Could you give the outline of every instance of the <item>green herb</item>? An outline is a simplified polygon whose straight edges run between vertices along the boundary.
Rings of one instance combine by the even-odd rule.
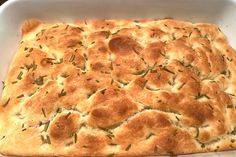
[[[37,66],[35,63],[35,62],[34,60],[32,64],[26,64],[24,65],[27,70],[30,71],[28,70],[32,69],[32,71],[36,70]]]
[[[233,59],[228,57],[225,58],[230,62],[232,62]]]
[[[103,89],[99,92],[102,93],[104,96],[106,89]]]
[[[61,107],[60,109],[59,107],[56,111],[57,113],[61,113],[62,111]]]
[[[72,141],[68,143],[66,143],[66,146],[70,146],[75,142]]]
[[[84,148],[88,148],[89,147],[85,145],[81,146]]]
[[[109,132],[108,131],[106,136],[110,139],[114,138],[114,137],[113,133]]]
[[[118,34],[120,30],[115,31],[117,32],[112,33],[112,35],[114,35]]]
[[[90,92],[87,96],[87,99],[89,99],[92,95],[96,93],[96,91],[94,91]]]
[[[61,76],[61,77],[66,78],[70,76],[65,72],[66,73],[62,73]]]
[[[87,62],[88,59],[88,56],[85,54],[83,54],[83,56]]]
[[[42,130],[46,132],[49,126],[50,122],[50,120],[44,124],[45,126],[44,125],[44,130]],[[44,111],[44,113],[45,113],[45,112]]]
[[[205,94],[198,93],[198,96],[197,94],[196,99],[199,99],[204,97],[208,99],[210,99],[210,97]]]
[[[177,120],[178,122],[180,120],[176,115],[175,117]]]
[[[47,134],[46,139],[45,139],[43,135],[41,135],[41,139],[43,144],[51,144],[51,141],[49,136]]]
[[[81,40],[78,44],[81,46],[84,46]]]
[[[178,88],[178,90],[182,89],[182,87],[187,83],[185,82],[181,84]]]
[[[127,150],[128,152],[131,147],[131,144],[130,144],[125,148],[126,152]]]
[[[72,54],[69,60],[69,62],[73,62],[75,58],[75,56],[76,55]]]
[[[172,38],[173,36],[173,40],[176,40],[176,38],[173,34]]]
[[[117,81],[125,86],[128,85],[128,82],[124,82],[124,81],[118,79]]]
[[[74,133],[74,143],[77,143],[77,133]]]
[[[192,33],[193,32],[190,32],[188,37],[190,37]]]
[[[2,82],[2,90],[4,90],[5,86],[5,82],[3,80]]]
[[[46,75],[42,76],[40,76],[33,82],[38,85],[39,85],[39,86],[44,84],[44,77],[46,77]]]
[[[185,67],[190,68],[194,67],[190,64],[189,64]]]
[[[78,29],[83,32],[84,30],[82,28],[78,27],[75,27]]]
[[[42,45],[39,45],[39,48],[42,49]]]
[[[26,47],[25,46],[24,51],[27,51],[28,49],[28,47]]]
[[[61,97],[66,95],[66,93],[63,88],[60,93],[59,92],[58,96]]]
[[[69,25],[67,25],[65,29],[66,31],[68,29]]]
[[[201,144],[201,148],[205,148],[205,144]]]
[[[228,70],[228,76],[226,77],[230,78],[231,76],[231,72],[232,71]]]
[[[44,116],[45,118],[46,116],[46,114],[44,108],[41,109]]]
[[[13,81],[12,84],[18,83],[17,82],[17,81]]]
[[[151,133],[145,138],[148,139],[152,136],[156,134],[153,133]]]
[[[234,129],[231,133],[232,135],[236,135],[236,127],[234,127]]]
[[[2,140],[6,137],[4,136],[2,136],[2,138],[0,140]]]
[[[196,127],[196,133],[195,138],[198,138],[199,134],[199,129],[200,128]]]
[[[33,50],[33,48],[31,48],[30,47],[29,52],[32,52]]]
[[[26,128],[23,128],[22,131],[26,131]]]
[[[139,23],[141,21],[137,20],[134,20],[135,23]]]
[[[161,52],[159,52],[161,56],[162,55],[164,57],[166,57],[165,53]]]
[[[161,69],[169,73],[174,74],[176,74],[165,67],[164,67]]]
[[[5,107],[9,104],[10,98],[6,99],[8,100],[3,104],[3,107]]]
[[[30,98],[36,91],[32,93],[29,93],[28,95]]]
[[[18,74],[17,79],[20,80],[22,79],[23,72],[22,71]]]
[[[231,143],[234,143],[236,141],[233,139],[231,139]]]
[[[58,28],[60,26],[58,25],[54,26],[51,28]]]
[[[71,114],[71,112],[67,113],[67,115],[65,117],[67,120],[68,118]]]
[[[140,53],[137,49],[137,48],[133,46],[132,49],[138,56]]]
[[[19,98],[17,99],[24,97],[24,94],[22,94],[18,96],[15,98]]]

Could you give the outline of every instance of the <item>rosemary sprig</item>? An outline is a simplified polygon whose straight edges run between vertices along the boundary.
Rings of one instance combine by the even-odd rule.
[[[10,100],[10,98],[6,99],[8,100],[3,104],[3,107],[5,107],[9,104]]]
[[[22,71],[18,74],[17,79],[20,80],[22,79],[23,72]]]
[[[32,64],[26,64],[24,65],[27,70],[30,71],[28,70],[32,69],[32,71],[36,70],[37,66],[35,63],[35,62],[34,60]]]
[[[2,81],[2,90],[4,90],[6,86],[4,81]]]
[[[16,97],[18,99],[24,97],[24,94],[22,94]]]
[[[46,77],[46,75],[42,76],[40,76],[33,82],[38,85],[43,85],[44,83],[44,77]]]
[[[131,147],[131,144],[130,144],[125,148],[126,152],[127,150],[128,152]]]
[[[46,119],[46,113],[43,107],[42,109],[41,109],[44,116]]]
[[[43,144],[51,144],[51,141],[49,136],[47,135],[45,139],[43,135],[41,135],[41,139]]]
[[[59,94],[58,92],[58,96],[61,97],[66,95],[66,93],[64,89],[63,88]]]
[[[18,81],[13,81],[12,84],[16,84],[17,82]]]
[[[77,133],[74,133],[74,143],[77,143]]]
[[[71,114],[71,112],[67,113],[67,115],[65,117],[67,120],[68,118]]]
[[[154,133],[150,133],[146,138],[147,139],[151,138],[149,137],[156,135]]]
[[[76,55],[72,54],[69,60],[69,62],[73,62],[75,58],[75,56]]]
[[[50,120],[44,124],[45,126],[44,125],[44,130],[42,130],[46,132],[49,126],[50,122]],[[44,111],[44,113],[45,113],[45,112]]]

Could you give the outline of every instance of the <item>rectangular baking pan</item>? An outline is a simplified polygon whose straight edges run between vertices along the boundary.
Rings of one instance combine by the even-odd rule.
[[[236,0],[9,0],[0,7],[0,81],[4,80],[10,63],[21,37],[20,32],[20,26],[23,21],[30,18],[36,18],[46,22],[55,22],[57,21],[72,22],[76,20],[87,19],[130,19],[160,19],[166,17],[170,17],[182,20],[186,20],[194,22],[208,22],[217,24],[221,27],[222,31],[226,34],[231,45],[236,49]],[[236,151],[224,151],[226,152],[214,153],[207,153],[191,155],[186,155],[183,157],[191,157],[189,156],[198,157],[202,156],[205,157],[235,157]],[[1,84],[0,93],[1,95],[2,84]]]

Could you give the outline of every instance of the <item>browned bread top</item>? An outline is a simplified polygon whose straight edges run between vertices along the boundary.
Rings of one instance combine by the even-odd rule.
[[[81,21],[74,23],[44,23],[37,20],[30,20],[23,24],[22,32],[23,36],[16,54],[9,69],[1,99],[0,116],[0,152],[9,155],[34,156],[83,156],[87,155],[106,156],[121,156],[179,154],[236,149],[236,111],[235,107],[236,99],[236,54],[221,31],[216,25],[203,23],[193,23],[169,19],[163,20],[143,20],[139,21],[123,20],[101,20]]]

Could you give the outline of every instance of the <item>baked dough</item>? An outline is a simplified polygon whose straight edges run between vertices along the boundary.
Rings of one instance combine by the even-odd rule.
[[[228,150],[236,148],[236,54],[219,28],[215,24],[185,22],[171,19],[161,20],[142,20],[138,21],[124,20],[102,20],[80,21],[73,23],[44,23],[37,20],[29,20],[24,23],[22,29],[22,40],[11,64],[5,82],[1,99],[0,116],[0,152],[5,155],[34,156],[128,156],[182,154]]]

